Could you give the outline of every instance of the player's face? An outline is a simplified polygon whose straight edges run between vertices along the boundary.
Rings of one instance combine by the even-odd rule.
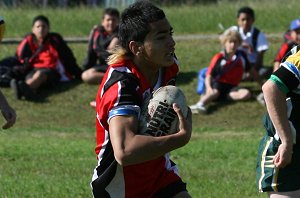
[[[245,13],[240,13],[239,18],[238,16],[237,22],[240,28],[241,27],[244,31],[245,32],[249,32],[254,21],[252,17],[249,15]]]
[[[300,29],[296,29],[296,30],[291,31],[291,38],[298,44],[300,44]]]
[[[39,20],[35,22],[32,28],[32,33],[39,39],[44,39],[47,35],[49,32],[49,28],[47,24],[43,21],[41,20]]]
[[[166,18],[163,19],[158,21],[150,24],[150,31],[147,35],[145,39],[142,48],[143,46],[143,53],[145,61],[146,61],[153,67],[166,67],[171,66],[174,62],[175,41],[174,40],[172,36],[173,32],[172,28]]]
[[[118,17],[110,15],[105,14],[102,20],[102,25],[104,28],[108,33],[112,33],[117,27],[119,23],[119,21]]]
[[[227,39],[224,45],[226,53],[230,54],[234,54],[239,46],[240,43],[236,40],[234,39]]]

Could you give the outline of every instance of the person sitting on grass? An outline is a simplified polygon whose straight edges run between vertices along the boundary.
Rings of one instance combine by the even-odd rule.
[[[291,20],[289,31],[289,40],[288,40],[282,44],[277,54],[276,55],[274,60],[273,71],[275,71],[278,69],[281,62],[287,53],[294,47],[300,44],[300,18],[299,18],[292,21]]]
[[[81,79],[81,75],[82,71],[77,64],[73,53],[61,36],[57,33],[53,33],[49,32],[50,25],[48,18],[42,15],[38,15],[33,19],[32,26],[32,32],[25,37],[18,46],[16,54],[19,64],[23,66],[15,66],[16,70],[17,70],[24,75],[24,79],[15,79],[11,80],[10,85],[14,91],[17,99],[20,99],[24,96],[28,100],[38,100],[40,99],[36,92],[40,88],[45,85],[55,85],[61,81],[69,81],[72,79]]]
[[[224,49],[220,52],[214,55],[207,70],[205,80],[205,91],[203,95],[201,95],[199,101],[194,105],[190,106],[192,113],[196,114],[200,112],[204,113],[208,112],[206,107],[210,102],[222,99],[228,99],[238,101],[250,99],[251,95],[250,91],[247,89],[238,87],[238,86],[242,79],[244,72],[248,71],[251,72],[255,72],[253,67],[249,63],[246,55],[243,51],[238,49],[242,41],[241,37],[237,31],[232,29],[227,29],[220,37],[220,42]]]
[[[118,10],[114,8],[106,8],[102,17],[102,21],[100,25],[94,26],[91,32],[89,37],[87,55],[84,61],[83,66],[82,80],[89,84],[100,84],[105,73],[108,67],[107,62],[106,62],[109,55],[110,55],[109,50],[111,50],[119,43],[118,34],[118,27],[120,15]],[[95,107],[96,103],[94,99],[93,101],[89,102],[91,107]]]
[[[89,84],[100,84],[103,77],[108,67],[106,60],[110,54],[108,51],[111,50],[118,44],[119,40],[117,36],[118,34],[119,12],[117,9],[111,8],[106,8],[102,17],[101,25],[97,25],[92,28],[89,38],[88,45],[87,55],[83,64],[83,68],[84,70],[82,74],[82,80]]]

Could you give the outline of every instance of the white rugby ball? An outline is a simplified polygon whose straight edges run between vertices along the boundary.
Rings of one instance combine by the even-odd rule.
[[[139,124],[139,130],[141,134],[149,135],[154,136],[162,136],[175,133],[179,131],[179,122],[178,117],[176,113],[173,108],[173,103],[176,103],[180,108],[184,116],[187,117],[188,109],[185,96],[183,92],[179,88],[175,86],[168,85],[161,87],[153,92],[150,101],[144,103],[142,107],[140,119]]]

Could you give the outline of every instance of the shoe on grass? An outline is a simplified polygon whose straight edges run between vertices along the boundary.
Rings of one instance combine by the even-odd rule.
[[[190,108],[193,114],[197,114],[201,113],[206,114],[207,113],[207,109],[202,105],[198,103],[195,104],[190,106]]]
[[[10,86],[14,93],[16,99],[20,100],[22,96],[22,92],[18,85],[18,81],[16,79],[12,79],[10,82]]]
[[[40,97],[23,81],[18,81],[18,84],[17,82],[20,92],[21,90],[22,95],[24,96],[26,100],[31,101],[40,101]]]
[[[262,92],[256,96],[256,100],[263,106],[266,106],[266,103],[265,102],[263,93]]]

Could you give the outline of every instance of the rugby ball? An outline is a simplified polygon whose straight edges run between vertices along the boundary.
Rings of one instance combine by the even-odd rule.
[[[139,130],[141,134],[155,136],[162,136],[175,133],[179,131],[179,122],[178,117],[176,113],[173,108],[173,103],[176,103],[180,108],[184,116],[187,117],[188,109],[185,96],[183,92],[179,88],[175,86],[168,85],[161,87],[153,92],[150,100],[146,100],[142,106],[140,118],[139,123]]]

